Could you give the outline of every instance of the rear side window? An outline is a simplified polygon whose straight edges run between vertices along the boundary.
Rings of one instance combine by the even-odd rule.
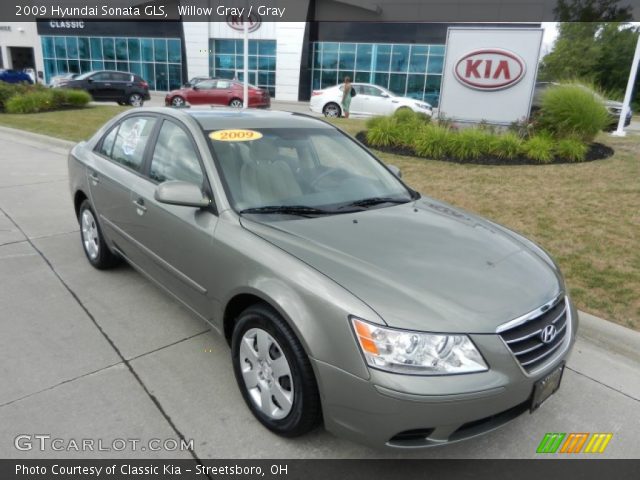
[[[156,121],[156,119],[152,117],[135,116],[122,122],[117,132],[110,157],[116,162],[136,171],[141,171],[144,158],[144,154],[147,143]]]
[[[122,73],[115,73],[115,72],[111,74],[112,80],[126,82],[131,81],[131,76],[130,74]]]
[[[164,121],[159,134],[154,150],[150,168],[150,178],[159,183],[170,180],[177,180],[192,183],[199,186],[203,185],[204,178],[197,153],[189,136],[182,128],[170,121]]]
[[[105,156],[110,157],[111,155],[116,136],[118,129],[118,125],[110,130],[108,134],[104,137],[97,151],[101,154]]]

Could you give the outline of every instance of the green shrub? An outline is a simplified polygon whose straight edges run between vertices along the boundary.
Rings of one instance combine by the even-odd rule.
[[[368,130],[376,127],[379,123],[384,122],[387,117],[383,116],[376,116],[370,118],[366,120],[365,125],[367,129]]]
[[[374,147],[386,147],[398,144],[398,139],[397,122],[395,118],[388,116],[390,117],[377,117],[376,122],[371,122],[373,125],[369,127],[366,134],[367,142]]]
[[[507,132],[507,133],[496,135],[491,139],[490,154],[500,159],[508,159],[517,157],[521,150],[522,144],[522,140],[519,135],[513,132]]]
[[[538,134],[538,135],[531,137],[522,144],[522,153],[528,158],[540,163],[550,163],[554,157],[554,140],[549,134]]]
[[[559,138],[575,136],[586,142],[591,142],[599,132],[608,126],[610,119],[602,97],[586,85],[574,83],[551,87],[543,93],[540,110],[537,116],[537,120],[541,129],[546,130]]]
[[[82,90],[56,88],[52,90],[55,108],[68,107],[80,107],[84,106],[92,100],[90,95],[86,92]]]
[[[5,109],[7,113],[19,114],[26,113],[35,113],[54,109],[55,107],[52,91],[42,91],[38,92],[20,93],[13,96],[8,99],[5,105]]]
[[[449,136],[449,144],[448,149],[451,155],[457,159],[462,160],[468,160],[477,159],[490,153],[494,136],[489,132],[480,128],[466,128]]]
[[[560,158],[569,160],[573,162],[582,162],[586,157],[588,146],[578,138],[572,137],[569,137],[561,139],[556,142],[555,151],[556,156],[560,157]]]
[[[446,157],[450,154],[450,138],[455,134],[449,129],[439,125],[429,124],[424,126],[416,133],[413,145],[415,151],[418,156],[433,159],[442,159]]]

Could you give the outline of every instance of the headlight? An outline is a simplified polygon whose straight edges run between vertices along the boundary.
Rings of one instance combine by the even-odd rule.
[[[481,355],[469,337],[465,335],[444,335],[392,329],[372,324],[356,318],[352,318],[352,324],[361,349],[369,366],[383,370],[396,373],[420,375],[440,375],[479,372],[488,370],[488,368]]]

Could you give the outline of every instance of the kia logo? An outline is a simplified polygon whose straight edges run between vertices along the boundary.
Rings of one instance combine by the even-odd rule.
[[[523,59],[513,52],[501,49],[479,49],[471,52],[462,57],[455,65],[454,72],[457,79],[467,87],[480,90],[498,90],[508,88],[516,84],[525,76],[525,64]]]
[[[547,344],[553,341],[557,334],[557,331],[555,325],[551,324],[545,327],[542,331],[540,335],[540,337],[541,341],[545,344]]]
[[[252,12],[248,17],[240,15],[233,15],[229,14],[226,18],[226,22],[229,27],[237,31],[244,31],[244,21],[248,21],[248,32],[253,32],[260,28],[262,21],[261,16],[254,12]]]

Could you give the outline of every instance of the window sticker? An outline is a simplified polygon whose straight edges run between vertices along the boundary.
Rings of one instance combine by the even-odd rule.
[[[263,137],[262,133],[253,130],[235,129],[228,129],[224,130],[220,130],[210,133],[209,136],[212,140],[221,141],[233,142],[246,141],[251,141],[259,139]]]
[[[135,123],[128,134],[123,144],[123,153],[128,156],[132,155],[136,150],[136,148],[140,140],[142,132],[147,121],[147,119],[138,119]]]

